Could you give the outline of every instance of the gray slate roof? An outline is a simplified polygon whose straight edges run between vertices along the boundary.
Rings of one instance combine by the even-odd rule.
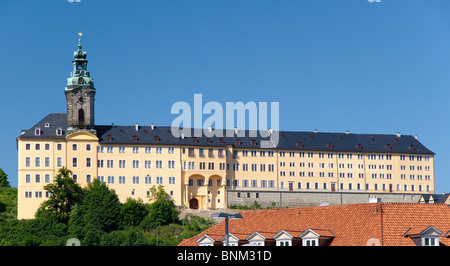
[[[354,152],[395,153],[422,154],[435,154],[422,144],[414,137],[410,135],[364,134],[307,132],[280,131],[277,149],[294,150],[301,150]],[[260,144],[262,140],[268,140],[268,138],[264,138],[257,134],[257,137],[249,137],[249,131],[245,131],[245,137],[233,136],[224,136],[223,139],[214,136],[208,139],[206,136],[198,137],[185,137],[184,139],[175,137],[171,134],[171,127],[167,126],[155,126],[152,130],[151,126],[139,126],[136,132],[136,126],[125,126],[101,125],[95,127],[100,143],[105,145],[110,144],[149,144],[203,146],[224,147],[229,144],[233,145],[240,148],[260,148]],[[65,138],[67,123],[67,118],[66,114],[51,113],[18,138]],[[33,130],[39,126],[41,129],[41,135],[36,137]],[[62,128],[63,132],[62,136],[56,136],[56,128]],[[44,127],[47,122],[50,127]]]

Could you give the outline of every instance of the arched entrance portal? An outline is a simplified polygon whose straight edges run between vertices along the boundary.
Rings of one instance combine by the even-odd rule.
[[[189,202],[189,208],[192,209],[198,209],[198,200],[196,198],[192,198]]]

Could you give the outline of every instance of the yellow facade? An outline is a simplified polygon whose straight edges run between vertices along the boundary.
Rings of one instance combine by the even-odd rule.
[[[115,191],[123,203],[129,197],[142,200],[146,203],[150,187],[161,185],[172,197],[176,205],[204,209],[227,208],[226,191],[252,190],[261,192],[268,191],[301,191],[381,193],[434,193],[434,154],[377,153],[301,150],[286,150],[254,148],[242,148],[231,145],[215,146],[151,144],[101,144],[96,136],[87,132],[80,131],[58,139],[46,139],[18,137],[17,142],[19,159],[18,218],[33,218],[35,213],[41,202],[48,198],[44,186],[52,181],[60,167],[65,166],[73,171],[75,180],[83,187],[97,177]]]

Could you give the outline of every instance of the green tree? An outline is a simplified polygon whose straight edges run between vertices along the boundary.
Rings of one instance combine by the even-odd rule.
[[[149,189],[150,193],[147,197],[149,200],[150,201],[156,201],[160,200],[162,201],[173,202],[173,201],[170,195],[164,190],[164,186],[162,185],[160,185],[157,187],[154,186]]]
[[[3,187],[10,187],[9,181],[7,179],[7,174],[2,170],[4,169],[0,168],[0,188]]]
[[[150,188],[150,192],[149,199],[153,201],[149,206],[149,215],[145,217],[142,221],[140,225],[141,228],[147,230],[153,229],[157,227],[162,225],[166,225],[172,223],[176,223],[179,221],[178,216],[178,212],[173,201],[169,195],[165,191],[162,185],[157,186],[159,187],[154,187]]]
[[[105,183],[100,182],[97,178],[84,189],[84,197],[81,203],[77,204],[73,209],[70,215],[69,226],[69,232],[79,238],[83,245],[98,245],[104,234],[121,228],[123,220],[121,212],[121,204],[115,191],[108,188]]]
[[[53,183],[49,184],[44,187],[45,190],[50,193],[50,198],[42,203],[36,214],[37,218],[53,219],[53,218],[61,222],[67,223],[70,217],[70,212],[72,208],[75,204],[80,203],[83,198],[83,193],[82,189],[79,185],[75,183],[71,177],[72,171],[64,167],[61,167],[58,172]]]
[[[0,187],[0,218],[13,219],[17,218],[17,188],[13,187]]]
[[[142,201],[141,199],[136,200],[128,197],[125,203],[121,205],[121,213],[123,217],[123,227],[126,228],[131,226],[135,226],[139,225],[144,218],[144,217],[148,215],[148,211],[145,205]]]

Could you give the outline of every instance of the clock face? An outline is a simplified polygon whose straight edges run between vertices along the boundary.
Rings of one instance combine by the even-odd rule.
[[[84,100],[83,96],[80,96],[78,99],[79,102],[82,103],[84,102]]]

